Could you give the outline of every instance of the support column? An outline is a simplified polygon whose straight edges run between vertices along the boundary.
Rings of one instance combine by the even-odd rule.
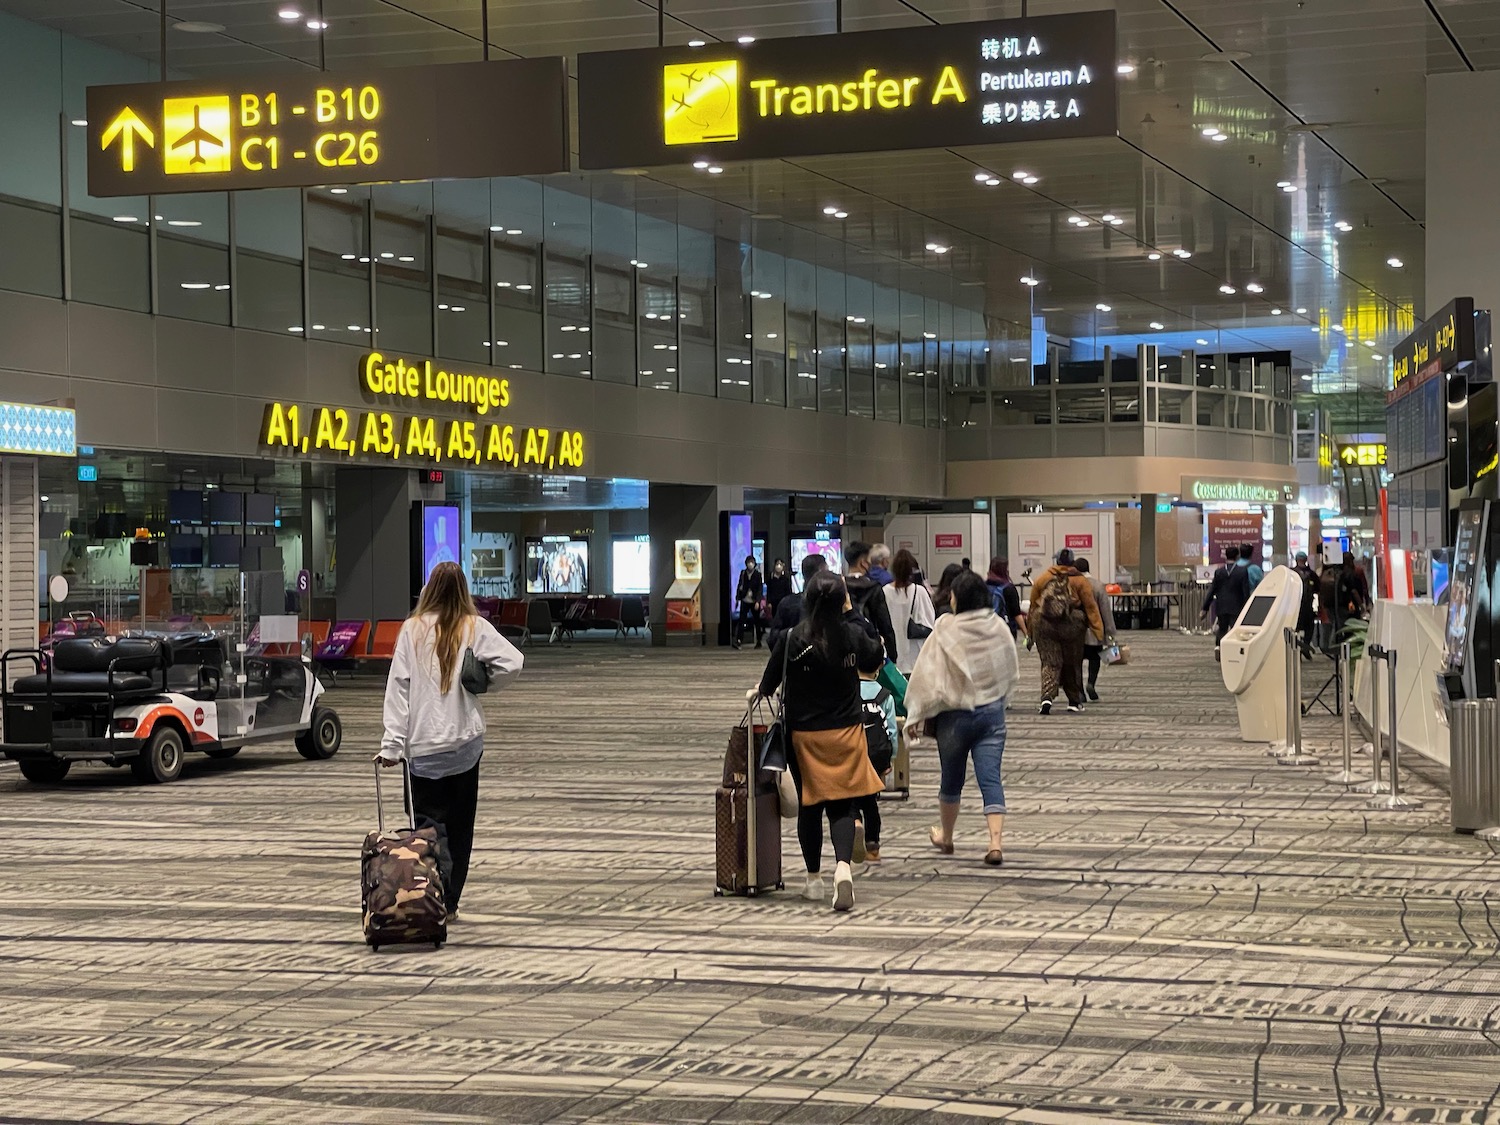
[[[1431,75],[1427,78],[1426,223],[1426,301],[1416,309],[1417,322],[1458,296],[1473,297],[1476,309],[1500,311],[1500,226],[1481,218],[1493,209],[1493,186],[1500,178],[1500,133],[1494,126],[1500,115],[1500,71]]]
[[[786,504],[775,504],[766,509],[768,516],[765,569],[768,576],[776,558],[784,559],[790,569],[791,564],[789,528],[789,512]]]
[[[719,542],[719,512],[743,509],[744,488],[662,484],[650,484],[648,522],[652,548],[652,572],[650,614],[653,645],[685,643],[704,645],[708,636],[718,636],[720,623],[729,612],[720,595],[720,575],[723,564]],[[675,579],[676,547],[677,540],[696,540],[700,543],[701,573],[700,587],[702,630],[696,633],[667,633],[666,594]]]
[[[1289,534],[1289,510],[1286,504],[1273,505],[1272,546],[1271,557],[1262,563],[1263,569],[1269,571],[1272,565],[1291,564],[1288,556],[1290,539]]]
[[[341,619],[403,619],[413,607],[411,592],[411,525],[412,475],[409,469],[339,468],[336,475],[337,577],[337,616]]]
[[[1142,494],[1140,498],[1140,541],[1139,545],[1140,559],[1140,581],[1148,585],[1156,582],[1158,569],[1157,532],[1157,494]],[[1103,581],[1113,581],[1113,576],[1106,577],[1100,576]]]

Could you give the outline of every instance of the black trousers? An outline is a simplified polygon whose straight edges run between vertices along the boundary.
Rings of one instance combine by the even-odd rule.
[[[451,885],[445,886],[447,911],[457,912],[467,877],[472,853],[477,806],[479,767],[479,763],[463,773],[435,779],[411,776],[414,810],[418,817],[426,817],[445,826],[452,865]]]
[[[866,848],[878,848],[880,842],[882,821],[880,809],[879,793],[858,799],[857,808],[859,819],[864,823]]]
[[[746,625],[753,625],[755,634],[757,647],[761,644],[764,630],[764,625],[756,605],[752,604],[740,603],[739,612],[734,627],[734,639],[735,645],[741,643]]]
[[[837,862],[852,862],[855,828],[854,813],[857,799],[844,798],[815,805],[800,804],[797,821],[798,840],[804,858],[805,870],[810,874],[820,874],[823,839],[822,819],[826,813]],[[801,790],[801,775],[797,756],[795,752],[789,754],[789,765],[800,796]],[[869,840],[867,823],[867,847]]]
[[[1087,686],[1090,690],[1096,687],[1101,668],[1103,647],[1098,645],[1084,644],[1084,651],[1085,663],[1087,667]]]
[[[1215,644],[1216,650],[1220,645],[1222,640],[1234,626],[1238,615],[1221,614],[1217,616],[1218,628],[1215,634]]]

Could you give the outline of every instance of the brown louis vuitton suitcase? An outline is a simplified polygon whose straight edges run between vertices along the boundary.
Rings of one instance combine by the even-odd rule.
[[[716,896],[733,895],[752,897],[764,891],[785,888],[782,875],[780,802],[775,784],[759,780],[757,753],[763,728],[752,725],[748,713],[744,722],[732,732],[721,786],[716,789],[715,817],[716,827]],[[750,779],[755,779],[755,798],[750,801]]]
[[[446,912],[438,829],[432,826],[417,829],[413,807],[408,763],[401,761],[407,827],[386,831],[381,802],[381,766],[376,765],[377,829],[367,835],[362,848],[361,879],[361,903],[365,942],[376,952],[382,945],[430,943],[439,949],[446,940]]]

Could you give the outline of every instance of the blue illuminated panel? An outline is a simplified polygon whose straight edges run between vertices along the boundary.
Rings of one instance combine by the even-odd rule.
[[[71,457],[76,456],[76,417],[74,409],[0,402],[0,453],[11,453]]]

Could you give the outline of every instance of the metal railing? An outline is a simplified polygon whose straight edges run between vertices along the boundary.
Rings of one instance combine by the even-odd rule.
[[[1274,742],[1270,752],[1278,764],[1293,766],[1314,766],[1319,764],[1319,757],[1306,751],[1303,745],[1302,722],[1302,674],[1298,636],[1295,630],[1286,627],[1283,631],[1285,663],[1286,717],[1285,745],[1279,747]]]
[[[1382,757],[1379,746],[1378,731],[1372,744],[1373,774],[1372,781],[1354,788],[1372,793],[1372,799],[1365,804],[1368,809],[1388,811],[1410,811],[1422,808],[1422,802],[1414,798],[1403,796],[1400,790],[1397,681],[1397,651],[1372,644],[1367,649],[1367,656],[1374,662],[1385,661],[1387,673],[1387,694],[1389,782],[1382,782],[1380,778]],[[1371,674],[1372,694],[1372,717],[1378,719],[1379,709],[1374,703],[1374,695],[1379,678],[1372,664]]]
[[[1345,641],[1340,644],[1338,659],[1338,684],[1341,727],[1342,769],[1328,778],[1329,783],[1351,785],[1358,781],[1359,775],[1352,770],[1352,647],[1350,642]]]

